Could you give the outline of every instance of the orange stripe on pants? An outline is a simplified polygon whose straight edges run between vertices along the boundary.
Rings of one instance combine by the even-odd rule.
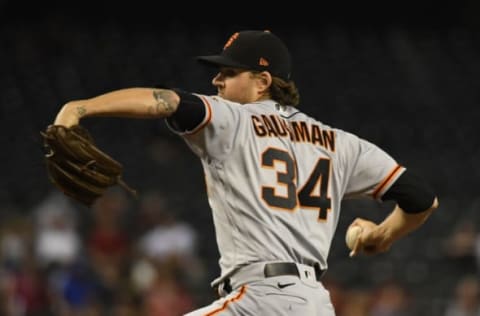
[[[210,312],[204,316],[212,316],[217,314],[226,309],[228,305],[229,304],[239,300],[242,298],[246,291],[246,285],[242,286],[239,293],[234,297],[225,301],[223,305],[219,308]]]

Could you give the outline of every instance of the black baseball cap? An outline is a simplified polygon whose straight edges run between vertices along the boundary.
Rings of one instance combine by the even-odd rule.
[[[196,57],[198,61],[210,66],[223,67],[232,67],[258,71],[268,71],[271,75],[287,81],[290,79],[291,69],[291,58],[288,49],[281,39],[269,31],[249,30],[233,33],[224,46],[223,50],[219,55],[201,56]]]

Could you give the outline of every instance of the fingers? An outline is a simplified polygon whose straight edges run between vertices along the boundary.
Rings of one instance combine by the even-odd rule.
[[[377,241],[375,237],[375,229],[377,226],[374,222],[360,218],[356,218],[351,224],[350,226],[357,226],[361,227],[361,231],[358,237],[355,242],[354,246],[350,252],[348,257],[353,257],[357,256],[362,253],[369,255],[375,254],[377,251],[377,247],[376,243]]]
[[[354,246],[349,255],[349,257],[355,257],[360,252],[362,247],[361,248],[362,243],[361,240],[363,232],[363,229],[362,229],[359,236],[358,237],[355,242]]]
[[[373,222],[362,218],[357,218],[349,225],[351,226],[355,226],[355,225],[363,227],[363,228],[368,227],[374,227],[377,225]]]
[[[363,254],[364,253],[367,255],[373,255],[379,253],[378,247],[375,245],[367,245],[369,246],[364,246],[362,250],[363,250]]]
[[[349,254],[349,257],[354,257],[358,255],[361,251],[362,247],[362,236],[364,232],[365,223],[366,221],[365,220],[360,218],[356,218],[350,225],[350,227],[353,226],[357,226],[361,227],[361,230],[359,235],[356,239],[353,247]]]

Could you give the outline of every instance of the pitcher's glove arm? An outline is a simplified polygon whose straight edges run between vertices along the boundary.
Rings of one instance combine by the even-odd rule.
[[[49,178],[54,185],[66,195],[89,207],[90,207],[97,198],[103,195],[108,188],[117,184],[121,186],[131,194],[136,196],[136,191],[129,187],[122,179],[123,168],[121,164],[98,148],[94,143],[94,141],[87,129],[80,125],[76,125],[69,128],[59,125],[49,125],[46,130],[40,132],[46,152],[44,158],[46,165]]]

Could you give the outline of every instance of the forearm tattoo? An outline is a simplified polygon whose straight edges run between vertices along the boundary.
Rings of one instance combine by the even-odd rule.
[[[77,105],[76,110],[77,116],[81,118],[82,117],[86,114],[86,110],[84,106],[82,105],[78,106]]]
[[[149,108],[149,112],[152,114],[168,114],[173,112],[174,110],[174,100],[172,94],[172,92],[167,90],[154,90],[153,95],[157,103],[153,106]]]

